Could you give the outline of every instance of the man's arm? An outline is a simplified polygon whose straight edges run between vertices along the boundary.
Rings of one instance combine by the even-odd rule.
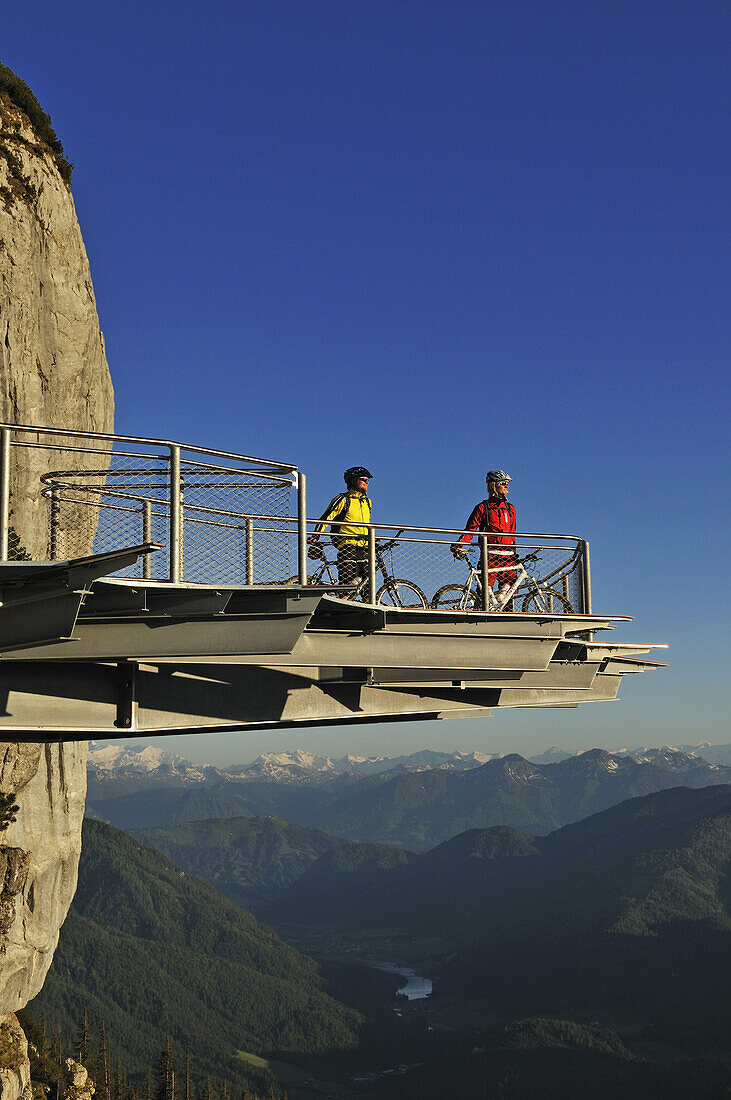
[[[450,548],[455,557],[463,557],[465,552],[464,544],[469,543],[473,536],[467,532],[478,530],[481,525],[485,510],[485,505],[483,500],[473,509],[465,525],[465,532]]]
[[[307,541],[313,547],[319,546],[319,535],[327,526],[332,524],[339,517],[343,515],[347,508],[346,498],[348,494],[338,494],[330,503],[318,522],[315,526],[314,533],[309,536]],[[321,550],[319,554],[314,556],[321,556]]]

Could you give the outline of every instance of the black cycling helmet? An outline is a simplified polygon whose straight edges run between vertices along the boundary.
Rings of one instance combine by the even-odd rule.
[[[499,470],[491,470],[486,473],[486,482],[512,482],[513,479],[503,470],[497,469]]]
[[[373,476],[367,468],[360,466],[354,466],[346,470],[343,476],[345,481],[348,486],[359,478],[366,478],[371,479]]]

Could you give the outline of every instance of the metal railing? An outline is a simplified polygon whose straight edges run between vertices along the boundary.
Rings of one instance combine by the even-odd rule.
[[[490,534],[443,528],[364,524],[369,535],[363,548],[365,582],[357,588],[356,597],[389,606],[403,606],[453,609],[460,604],[462,610],[549,610],[556,613],[591,613],[589,543],[575,535],[516,533],[514,544],[492,543]],[[337,566],[337,550],[342,541],[335,532],[334,537],[320,535],[318,541],[325,557],[310,559],[308,583],[326,587],[336,579],[343,580]],[[503,609],[489,594],[493,589],[497,592],[501,584],[512,584],[514,579],[517,585],[509,602]],[[473,536],[465,559],[455,559],[451,549],[465,533]],[[308,520],[312,531],[319,521]]]
[[[162,548],[120,574],[181,583],[268,582],[280,576],[282,555],[287,554],[294,493],[300,498],[293,516],[304,510],[305,479],[295,466],[171,441],[15,425],[0,425],[0,553],[3,559],[62,560],[155,540]],[[253,515],[265,516],[265,523],[252,520]]]
[[[335,588],[343,581],[337,569],[337,535],[320,535],[328,564],[308,558],[309,539],[319,521],[306,519],[306,479],[295,466],[171,441],[0,424],[0,558],[7,559],[64,560],[154,540],[162,549],[116,575],[177,583],[272,585],[287,583]],[[462,605],[462,609],[496,610],[488,591],[510,577],[510,560],[500,561],[501,547],[484,534],[474,533],[473,569],[453,556],[450,548],[465,532],[455,529],[367,524],[363,550],[365,581],[350,594],[358,599],[401,607],[392,582],[399,581],[410,594],[408,606],[435,608]],[[518,534],[512,547],[531,579],[520,582],[506,610],[527,611],[543,605],[534,598],[536,586],[546,593],[543,604],[553,611],[592,612],[588,542],[573,535]],[[468,584],[471,592],[462,599],[461,589]]]

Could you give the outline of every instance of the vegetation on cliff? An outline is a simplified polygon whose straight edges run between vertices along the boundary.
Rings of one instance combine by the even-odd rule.
[[[73,168],[73,164],[66,158],[62,144],[55,132],[49,115],[44,111],[30,87],[7,66],[0,62],[0,94],[6,95],[11,102],[26,114],[40,142],[48,148],[52,155],[60,174],[67,184],[70,184]]]

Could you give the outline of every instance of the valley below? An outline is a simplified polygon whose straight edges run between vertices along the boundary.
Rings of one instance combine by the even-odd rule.
[[[545,765],[512,756],[466,765],[409,768],[404,760],[390,773],[282,780],[198,775],[194,781],[144,775],[136,792],[129,772],[119,777],[125,793],[116,792],[114,775],[94,778],[93,761],[77,892],[46,985],[29,1009],[32,1017],[74,1036],[83,1014],[104,1027],[131,1080],[142,1081],[169,1035],[179,1055],[190,1049],[195,1081],[300,1099],[332,1097],[538,1096],[546,1080],[563,1096],[701,1097],[731,1077],[729,986],[731,982],[731,791],[726,768],[668,751],[637,762],[596,750]],[[297,814],[298,820],[254,812],[264,807]],[[387,833],[401,843],[354,838]],[[198,820],[184,817],[193,807],[207,810]],[[118,823],[100,820],[111,806]],[[427,836],[445,836],[428,847]]]

